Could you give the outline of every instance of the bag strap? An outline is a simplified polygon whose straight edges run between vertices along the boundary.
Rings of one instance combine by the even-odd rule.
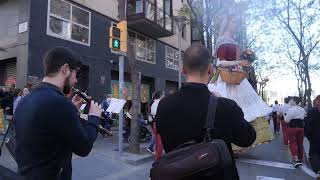
[[[211,134],[212,130],[213,132],[215,128],[214,126],[216,111],[218,99],[218,97],[211,93],[210,98],[209,96],[208,108],[206,120],[204,128],[206,129],[206,132],[205,141],[210,140],[212,139]]]

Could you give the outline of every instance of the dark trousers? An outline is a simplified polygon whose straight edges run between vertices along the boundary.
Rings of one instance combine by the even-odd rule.
[[[303,142],[304,138],[304,129],[302,128],[295,128],[289,127],[287,130],[289,141],[289,146],[292,156],[297,156],[299,160],[303,160],[304,154]]]
[[[320,154],[310,154],[310,156],[309,161],[312,168],[315,173],[318,173],[320,170]]]
[[[274,127],[274,133],[275,135],[278,131],[279,132],[280,123],[279,123],[277,114],[275,111],[273,114],[272,112],[272,116]]]

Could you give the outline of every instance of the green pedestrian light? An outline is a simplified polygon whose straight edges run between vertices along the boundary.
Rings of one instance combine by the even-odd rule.
[[[112,48],[115,49],[120,49],[120,40],[118,39],[113,38],[112,41]]]
[[[121,45],[120,40],[121,32],[119,28],[112,26],[111,28],[110,26],[109,33],[109,48],[113,49],[114,50],[119,51],[121,49]]]

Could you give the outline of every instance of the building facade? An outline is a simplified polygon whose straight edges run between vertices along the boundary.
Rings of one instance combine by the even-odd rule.
[[[66,46],[80,54],[84,65],[78,78],[78,88],[87,92],[95,99],[102,100],[105,95],[112,93],[116,96],[118,92],[118,56],[109,49],[109,27],[119,21],[118,0],[75,0],[71,1],[61,0],[10,0],[0,2],[0,86],[13,82],[20,88],[29,83],[40,81],[43,76],[42,61],[44,54],[48,49],[58,46]],[[128,0],[127,9],[127,18],[131,15],[142,14],[148,19],[148,23],[143,22],[137,28],[137,21],[128,21],[129,40],[136,45],[136,61],[141,73],[142,93],[142,101],[147,101],[155,90],[163,90],[169,87],[178,87],[178,39],[175,26],[171,18],[185,2],[172,0]],[[191,43],[190,27],[188,24],[184,30],[182,41],[182,50],[186,49]],[[126,96],[130,100],[130,70],[127,59],[125,65]],[[160,34],[154,34],[150,29],[159,30]]]

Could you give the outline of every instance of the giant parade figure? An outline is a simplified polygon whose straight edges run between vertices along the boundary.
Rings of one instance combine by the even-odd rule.
[[[256,141],[251,147],[262,143],[271,141],[273,139],[273,135],[266,118],[272,111],[272,110],[259,96],[246,78],[246,74],[244,68],[252,65],[248,60],[240,60],[240,47],[235,40],[236,23],[235,16],[229,15],[224,18],[222,23],[216,47],[216,52],[217,62],[216,64],[218,75],[215,81],[211,81],[208,86],[210,91],[219,94],[223,97],[228,98],[233,100],[241,107],[244,114],[244,118],[255,128],[257,135]],[[240,152],[245,149],[234,145],[232,149],[236,152]]]

